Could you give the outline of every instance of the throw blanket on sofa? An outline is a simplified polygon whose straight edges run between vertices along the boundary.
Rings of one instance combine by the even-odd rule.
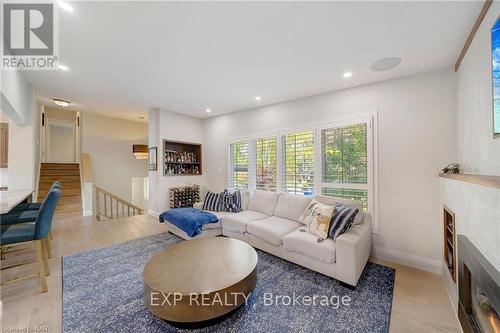
[[[205,224],[214,223],[218,222],[218,217],[212,213],[193,208],[175,208],[160,214],[159,219],[160,223],[166,221],[176,226],[185,232],[189,237],[193,237],[197,235],[201,234],[203,225]]]

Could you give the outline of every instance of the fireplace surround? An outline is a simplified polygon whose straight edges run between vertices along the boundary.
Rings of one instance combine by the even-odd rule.
[[[462,328],[465,333],[489,333],[491,332],[500,333],[500,273],[481,253],[465,235],[457,235],[458,251],[458,284],[459,292],[458,315]]]

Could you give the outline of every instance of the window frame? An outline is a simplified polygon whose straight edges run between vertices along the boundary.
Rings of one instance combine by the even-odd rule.
[[[278,189],[279,192],[284,192],[289,193],[291,192],[286,192],[286,178],[285,151],[286,147],[283,143],[285,136],[289,135],[293,135],[304,132],[311,132],[313,136],[313,144],[314,160],[312,161],[314,166],[313,169],[313,196],[317,194],[316,181],[317,177],[316,166],[317,153],[316,144],[317,139],[316,130],[316,126],[311,125],[309,126],[297,127],[293,129],[281,131],[279,133],[278,141],[280,145],[279,149],[279,159],[281,162],[279,165],[278,177],[280,178],[280,183]]]
[[[370,111],[320,123],[316,127],[316,158],[315,169],[317,173],[315,177],[315,195],[322,195],[322,187],[328,187],[346,189],[352,189],[367,190],[368,202],[368,211],[363,213],[371,220],[373,233],[378,233],[378,153],[377,110]],[[323,149],[322,130],[342,127],[346,127],[363,123],[367,124],[367,184],[323,182]]]
[[[313,132],[314,144],[314,195],[322,195],[323,174],[322,165],[322,144],[321,131],[324,129],[347,126],[367,122],[367,160],[368,184],[351,184],[333,183],[337,188],[360,189],[366,189],[368,186],[368,211],[364,213],[365,219],[372,223],[372,232],[378,234],[378,115],[378,110],[374,109],[362,112],[329,118],[302,126],[292,127],[265,132],[257,133],[243,137],[234,138],[228,141],[227,149],[228,155],[227,161],[228,165],[228,187],[231,183],[232,174],[231,157],[231,144],[245,141],[248,145],[248,185],[247,190],[252,191],[256,189],[255,145],[256,139],[263,139],[272,137],[276,137],[277,178],[276,182],[277,192],[283,192],[284,186],[284,147],[282,141],[282,136],[302,132]]]
[[[227,181],[228,187],[234,190],[237,188],[231,186],[232,182],[234,185],[234,169],[232,163],[232,151],[231,147],[233,144],[246,142],[247,146],[247,151],[248,155],[247,160],[247,186],[246,190],[250,190],[252,188],[251,185],[251,147],[250,140],[247,138],[241,138],[237,139],[229,140],[227,147],[228,158],[227,159],[228,170]]]
[[[258,135],[251,138],[250,141],[252,148],[251,152],[252,152],[251,158],[253,168],[252,177],[252,185],[251,189],[253,190],[257,189],[257,162],[256,158],[257,154],[257,148],[256,150],[258,140],[265,140],[274,139],[275,143],[276,173],[276,177],[275,181],[276,185],[275,193],[280,191],[279,183],[280,173],[280,165],[279,160],[280,150],[279,135],[275,132],[267,135],[265,134]]]

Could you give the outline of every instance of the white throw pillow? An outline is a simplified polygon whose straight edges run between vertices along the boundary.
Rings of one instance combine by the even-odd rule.
[[[316,236],[320,239],[326,239],[328,236],[329,229],[332,217],[335,211],[335,207],[319,203],[315,200],[311,201],[311,202],[301,218],[305,221],[303,223],[308,224],[308,231]]]

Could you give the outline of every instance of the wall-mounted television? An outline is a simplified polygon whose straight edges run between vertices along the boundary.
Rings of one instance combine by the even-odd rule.
[[[493,100],[493,134],[495,138],[500,138],[500,16],[496,21],[492,28],[491,32],[492,48],[491,50],[492,54],[492,66]]]

